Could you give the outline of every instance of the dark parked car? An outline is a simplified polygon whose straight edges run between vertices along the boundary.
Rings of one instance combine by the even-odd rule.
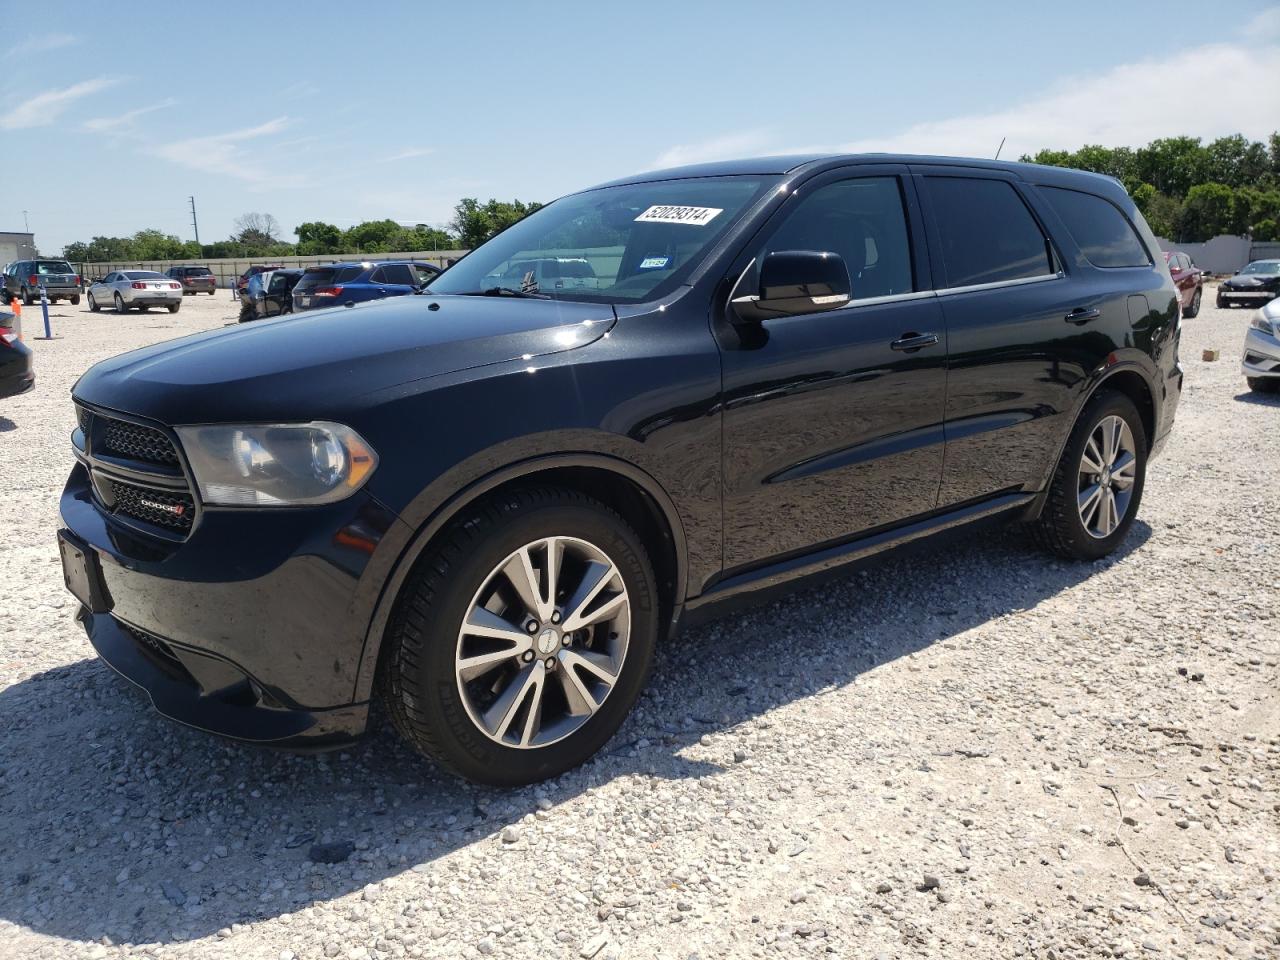
[[[68,299],[73,304],[78,304],[83,290],[82,279],[67,260],[53,258],[18,261],[8,264],[4,272],[4,303],[9,303],[15,295],[27,306],[39,301],[40,287],[44,287],[49,302],[54,303],[61,299]]]
[[[294,310],[298,311],[351,304],[414,293],[440,274],[440,269],[432,264],[413,261],[386,261],[382,262],[340,263],[309,268],[294,290]]]
[[[1262,306],[1280,295],[1280,260],[1257,260],[1248,264],[1236,274],[1220,284],[1217,295],[1217,307],[1225,307],[1240,305],[1255,307]]]
[[[0,310],[0,398],[10,397],[24,392],[34,387],[35,381],[32,359],[32,351],[22,342],[16,316],[6,310]]]
[[[1187,254],[1176,252],[1164,252],[1164,258],[1178,291],[1184,317],[1189,319],[1197,316],[1202,298],[1203,286],[1203,272],[1193,262]]]
[[[246,288],[244,301],[239,318],[240,323],[292,313],[292,291],[304,273],[303,269],[279,269],[258,274],[251,278]]]
[[[251,277],[264,272],[282,269],[281,265],[277,264],[268,264],[266,265],[252,265],[245,270],[238,278],[236,282],[236,290],[238,295],[240,295],[243,303],[243,293]]]
[[[175,266],[166,271],[166,276],[179,281],[182,285],[184,294],[194,295],[202,292],[206,292],[212,295],[217,293],[217,278],[208,266]]]
[[[656,641],[723,606],[903,543],[989,517],[1029,521],[1043,545],[1065,557],[1092,562],[1121,545],[1139,508],[1148,463],[1167,441],[1181,391],[1178,294],[1148,226],[1120,184],[1107,177],[1038,165],[880,155],[765,159],[694,166],[616,182],[554,201],[478,248],[419,294],[183,338],[98,363],[74,387],[76,461],[61,499],[63,568],[93,646],[170,718],[234,738],[283,745],[336,748],[363,732],[375,696],[410,743],[467,778],[511,786],[553,776],[590,757],[611,737],[643,689]],[[546,290],[526,276],[518,288],[488,285],[514,262],[560,257],[567,250],[591,264],[595,285]]]

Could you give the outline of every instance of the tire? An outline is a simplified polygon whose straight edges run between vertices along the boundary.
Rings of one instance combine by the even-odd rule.
[[[114,308],[117,313],[123,313],[127,312],[127,308],[120,294],[118,292],[114,294]]]
[[[73,295],[70,299],[70,303],[73,305],[79,305],[81,299],[80,295]]]
[[[418,561],[402,589],[388,629],[379,672],[379,692],[397,729],[415,748],[454,773],[478,783],[512,788],[554,777],[588,760],[612,737],[638,697],[647,679],[658,629],[658,591],[649,558],[638,535],[610,508],[577,492],[558,488],[535,488],[502,494],[466,509]],[[624,614],[572,633],[559,634],[550,624],[571,625],[570,597],[559,594],[564,607],[530,632],[523,662],[513,654],[467,681],[459,677],[457,659],[465,648],[459,629],[486,592],[496,585],[507,598],[497,610],[511,624],[528,615],[500,569],[528,546],[540,572],[549,552],[536,553],[549,537],[561,538],[563,583],[586,583],[592,569],[571,554],[586,547],[599,552],[617,574],[608,581],[610,607],[625,590]],[[507,736],[528,737],[534,724],[544,745],[501,742],[475,718],[530,675],[542,677],[541,686],[527,688],[541,705],[536,717],[524,693],[513,697]],[[584,673],[566,664],[583,661],[582,652],[607,661],[613,647],[614,682],[602,696],[596,686],[591,709],[569,709],[570,669],[582,690]],[[466,649],[474,653],[480,638],[470,637]],[[594,608],[603,591],[582,608]],[[596,683],[595,674],[585,674],[586,683]]]
[[[1139,508],[1145,480],[1148,444],[1145,428],[1135,405],[1127,396],[1110,390],[1101,390],[1089,400],[1074,427],[1050,483],[1049,492],[1040,517],[1033,527],[1034,536],[1041,546],[1064,558],[1091,561],[1108,555],[1124,540]],[[1118,418],[1127,427],[1133,468],[1116,469],[1114,486],[1088,482],[1083,458],[1088,447],[1092,456],[1104,452],[1089,444],[1097,429],[1112,418]],[[1104,510],[1108,503],[1108,493],[1117,507],[1119,520],[1108,533]],[[1094,487],[1100,487],[1096,514],[1081,506],[1083,497]],[[1119,486],[1125,477],[1131,484],[1126,489]],[[1092,522],[1087,530],[1082,509]],[[1113,464],[1105,463],[1108,475]],[[1122,462],[1118,455],[1113,462]]]
[[[1280,378],[1274,377],[1247,377],[1247,383],[1251,391],[1261,393],[1268,393],[1268,394],[1280,392]]]
[[[35,300],[27,288],[23,287],[21,290],[21,295],[24,305],[31,306],[35,304]]]
[[[167,305],[168,310],[171,314],[175,314],[179,311],[181,304],[179,303]]]
[[[87,296],[88,307],[91,312],[100,312],[101,308],[99,304],[96,301],[91,292]]]

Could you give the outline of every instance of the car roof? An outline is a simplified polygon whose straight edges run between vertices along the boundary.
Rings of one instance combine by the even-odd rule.
[[[1080,170],[1030,163],[961,157],[888,153],[863,153],[859,154],[803,154],[770,156],[694,164],[655,170],[602,183],[590,189],[687,178],[753,175],[783,175],[818,172],[830,168],[869,163],[969,167],[1007,172],[1024,179],[1049,185],[1067,185],[1087,183],[1110,192],[1123,189],[1118,180],[1110,176]]]

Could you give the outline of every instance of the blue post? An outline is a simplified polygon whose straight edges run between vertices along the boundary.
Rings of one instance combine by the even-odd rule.
[[[43,283],[39,283],[40,299],[44,323],[45,339],[52,339],[49,317],[47,292]]]

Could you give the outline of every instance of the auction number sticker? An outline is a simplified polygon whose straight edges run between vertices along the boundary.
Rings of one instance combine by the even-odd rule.
[[[698,226],[703,226],[707,224],[723,211],[722,208],[710,208],[691,206],[665,205],[653,205],[635,218],[635,222],[666,223],[673,223]]]

